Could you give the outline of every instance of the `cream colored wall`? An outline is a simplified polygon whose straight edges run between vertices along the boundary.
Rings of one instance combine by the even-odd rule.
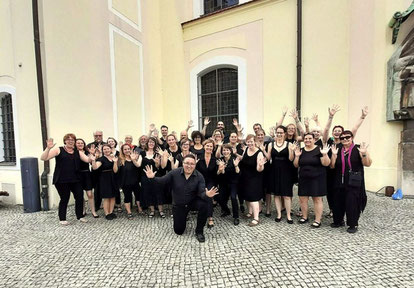
[[[141,24],[140,23],[139,14],[139,1],[141,0],[110,0],[111,4],[112,4],[112,8],[118,11],[127,18],[129,19],[137,25]]]

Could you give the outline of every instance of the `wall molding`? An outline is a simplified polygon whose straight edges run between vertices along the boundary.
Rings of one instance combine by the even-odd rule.
[[[108,0],[108,9],[117,16],[125,22],[129,24],[131,26],[136,29],[140,32],[142,32],[142,23],[141,0],[135,0],[137,1],[138,13],[138,23],[136,23],[117,10],[113,7],[113,0]]]

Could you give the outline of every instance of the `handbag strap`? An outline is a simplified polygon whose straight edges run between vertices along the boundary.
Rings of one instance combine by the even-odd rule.
[[[346,174],[345,173],[345,148],[344,146],[341,152],[342,168],[342,175]],[[352,151],[354,146],[354,142],[350,147],[348,151],[349,151],[348,156],[348,164],[351,171],[352,169],[351,161],[350,160]]]

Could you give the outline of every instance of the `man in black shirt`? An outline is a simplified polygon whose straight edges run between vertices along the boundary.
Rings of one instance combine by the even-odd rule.
[[[203,229],[207,219],[207,200],[209,196],[211,198],[218,194],[218,189],[213,186],[210,190],[206,190],[204,178],[201,173],[195,170],[196,162],[195,156],[191,154],[184,156],[183,163],[183,167],[178,168],[171,171],[163,177],[154,178],[156,172],[153,172],[152,167],[146,166],[144,170],[148,178],[158,183],[166,184],[171,186],[172,190],[173,207],[174,231],[176,234],[180,235],[184,233],[186,226],[186,221],[189,211],[194,210],[198,210],[196,233],[196,237],[199,242],[204,242],[205,238],[203,233]]]
[[[99,147],[97,146],[105,144],[107,143],[103,141],[103,132],[99,130],[98,130],[93,133],[94,141],[90,143],[87,145],[89,149],[93,144],[94,146],[95,147]]]

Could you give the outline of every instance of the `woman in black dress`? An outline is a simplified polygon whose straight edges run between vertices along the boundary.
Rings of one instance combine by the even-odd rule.
[[[218,167],[213,152],[214,146],[214,142],[212,139],[208,139],[203,142],[205,152],[201,159],[197,163],[196,168],[204,177],[205,181],[205,185],[208,190],[212,189],[212,187],[217,187],[217,171]],[[208,223],[207,227],[211,229],[214,225],[213,216],[213,204],[211,198],[207,199],[208,203]]]
[[[63,137],[64,146],[60,147],[55,147],[56,144],[54,143],[52,138],[47,140],[46,147],[41,156],[40,159],[44,161],[48,161],[56,157],[56,164],[53,176],[53,183],[57,190],[60,197],[59,207],[58,211],[60,223],[62,225],[67,225],[70,223],[66,219],[67,207],[70,197],[71,190],[75,199],[75,210],[77,219],[81,222],[88,222],[83,216],[83,192],[79,174],[80,166],[80,161],[88,162],[91,160],[82,152],[76,151],[75,146],[76,136],[70,132]]]
[[[180,142],[181,146],[181,153],[177,154],[174,160],[174,165],[173,169],[175,169],[179,167],[183,167],[183,160],[185,156],[191,153],[190,150],[190,145],[191,141],[188,139],[184,139]]]
[[[107,142],[108,145],[110,146],[112,151],[111,154],[119,158],[119,151],[115,148],[117,148],[118,143],[116,139],[112,137],[108,137]],[[122,212],[121,203],[121,198],[120,191],[118,190],[115,196],[115,208],[117,212]],[[120,179],[118,177],[120,176],[117,173],[115,177],[119,184]]]
[[[334,169],[335,175],[335,182],[333,216],[334,222],[330,225],[333,229],[344,225],[344,217],[346,213],[347,224],[348,226],[347,232],[352,233],[357,232],[358,222],[361,213],[364,209],[366,205],[367,199],[364,180],[364,166],[368,167],[373,163],[367,150],[368,145],[363,142],[360,146],[353,143],[353,133],[348,130],[342,132],[340,136],[341,146],[336,146],[332,147],[332,154],[330,167]]]
[[[118,157],[112,154],[112,150],[110,144],[103,144],[102,147],[103,156],[97,159],[92,154],[90,157],[92,160],[92,168],[95,170],[100,170],[98,182],[99,187],[102,199],[103,199],[103,206],[105,214],[105,218],[108,220],[112,220],[118,217],[113,213],[115,203],[115,199],[116,195],[119,191],[119,188],[117,180],[115,176],[118,171],[118,164],[117,166]]]
[[[148,179],[145,173],[141,173],[141,187],[142,191],[141,196],[141,205],[144,207],[149,207],[150,211],[148,215],[149,218],[153,218],[155,215],[155,205],[157,205],[159,213],[162,218],[165,218],[165,215],[163,211],[163,205],[164,199],[163,190],[156,184]],[[160,167],[160,161],[161,156],[156,152],[158,150],[157,139],[151,136],[148,141],[146,149],[142,151],[138,160],[139,167],[146,167],[147,165],[152,167],[153,171],[158,171]]]
[[[295,167],[299,167],[299,186],[298,193],[300,200],[301,209],[303,216],[299,221],[300,225],[308,222],[308,203],[309,197],[312,197],[315,213],[315,219],[311,226],[314,228],[319,228],[321,224],[321,220],[323,209],[323,204],[322,197],[326,195],[326,166],[330,165],[330,160],[327,154],[329,150],[329,147],[325,145],[321,148],[315,144],[315,138],[313,133],[306,133],[304,136],[304,141],[305,147],[301,149],[296,146],[294,162]]]
[[[252,221],[249,224],[249,226],[255,226],[259,224],[259,217],[260,207],[259,202],[262,198],[263,194],[263,172],[266,160],[262,152],[255,145],[255,135],[249,134],[246,138],[246,143],[247,147],[240,162],[241,175],[240,181],[241,193],[243,198],[246,202],[248,209],[248,214],[246,214],[247,219],[253,217]]]
[[[89,163],[81,161],[80,164],[80,176],[82,188],[86,193],[88,198],[88,204],[91,212],[94,218],[98,218],[100,217],[96,214],[94,200],[94,196],[92,190],[93,186],[92,181],[92,175],[90,170]],[[78,138],[75,145],[77,150],[84,153],[86,156],[90,153],[84,150],[86,149],[86,142],[82,139]],[[84,213],[85,215],[85,205],[83,205]]]
[[[238,185],[240,169],[238,166],[241,158],[238,157],[232,153],[232,147],[229,143],[223,145],[222,150],[223,157],[218,160],[218,178],[219,188],[220,194],[219,201],[222,211],[222,217],[230,215],[230,211],[227,205],[229,198],[231,199],[232,208],[233,216],[233,221],[234,225],[239,225],[239,208],[237,196],[238,194]]]
[[[283,126],[277,126],[275,134],[276,134],[275,141],[268,145],[267,152],[267,159],[272,162],[269,170],[268,185],[268,192],[270,195],[274,195],[274,198],[277,214],[275,221],[280,222],[282,217],[281,213],[282,209],[282,198],[283,196],[283,201],[286,211],[287,219],[287,223],[293,224],[293,220],[291,218],[291,207],[293,192],[293,176],[291,167],[294,156],[294,150],[295,145],[286,141],[286,135],[287,129]]]
[[[124,194],[124,203],[127,214],[128,219],[132,219],[131,205],[132,201],[132,193],[134,193],[136,203],[138,207],[138,211],[142,212],[140,204],[140,192],[139,177],[138,179],[140,173],[138,159],[140,155],[136,152],[132,152],[130,144],[123,144],[120,149],[119,166],[119,179],[120,187]]]

